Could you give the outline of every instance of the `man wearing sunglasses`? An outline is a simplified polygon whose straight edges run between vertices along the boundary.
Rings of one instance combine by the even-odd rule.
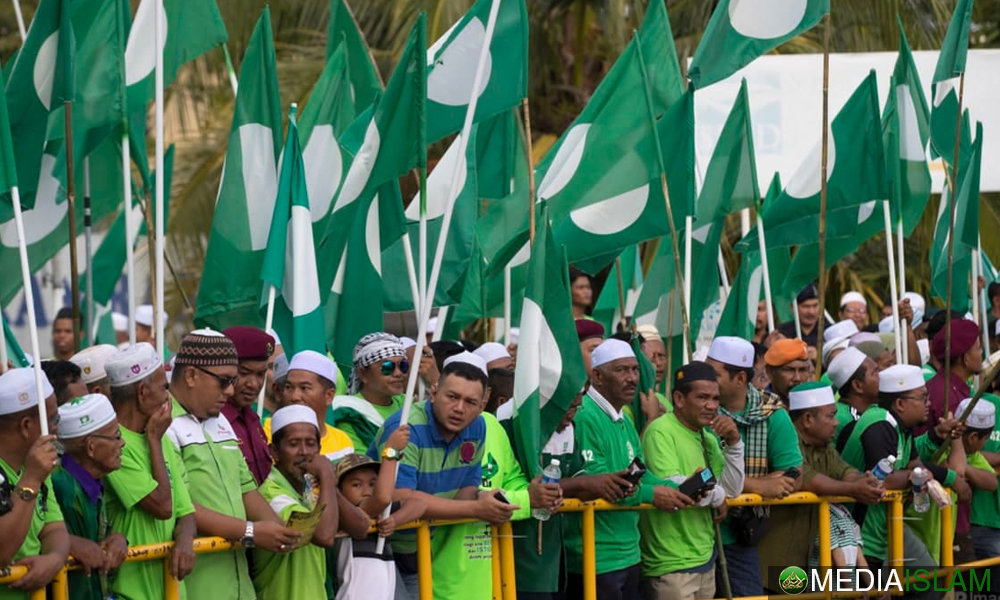
[[[350,396],[337,396],[332,403],[332,423],[349,436],[356,451],[363,454],[372,443],[378,430],[388,417],[402,408],[410,365],[406,357],[402,342],[394,335],[382,331],[364,336],[355,346],[349,385]]]
[[[233,341],[216,331],[201,328],[185,336],[177,352],[171,385],[174,397],[171,424],[166,434],[180,452],[189,480],[189,488],[199,535],[220,537],[239,542],[245,547],[260,547],[273,552],[290,552],[300,535],[285,526],[257,490],[257,484],[241,452],[233,427],[221,411],[233,394],[238,375],[238,356]],[[206,554],[198,558],[198,568],[187,578],[186,585],[190,597],[217,600],[253,600],[256,596],[250,577],[246,556],[244,552]]]

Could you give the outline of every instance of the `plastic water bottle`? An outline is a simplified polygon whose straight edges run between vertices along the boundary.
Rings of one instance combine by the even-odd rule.
[[[558,484],[561,478],[560,460],[556,459],[552,459],[547,467],[543,471],[541,481],[544,485],[553,483]],[[546,508],[537,508],[532,510],[532,516],[539,521],[547,521],[551,515],[551,511]]]
[[[314,508],[314,494],[313,492],[315,484],[315,479],[311,474],[305,473],[303,477],[303,499],[307,507],[310,509]]]
[[[895,455],[890,455],[880,460],[872,472],[874,477],[880,481],[884,481],[889,474],[893,472],[893,466],[896,459]]]
[[[930,499],[927,486],[928,474],[924,468],[916,467],[911,473],[909,480],[913,487],[913,496],[914,508],[917,512],[922,513],[927,512],[930,507]]]

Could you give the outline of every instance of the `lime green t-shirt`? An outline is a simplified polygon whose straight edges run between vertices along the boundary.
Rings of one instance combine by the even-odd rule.
[[[274,553],[258,548],[253,549],[254,572],[252,577],[258,600],[311,600],[327,598],[326,582],[326,553],[324,548],[310,543],[287,554]],[[258,490],[279,517],[286,521],[294,511],[308,513],[310,509],[302,495],[278,469],[274,468]]]
[[[643,577],[658,577],[664,574],[701,566],[710,560],[714,552],[715,538],[711,507],[696,507],[674,513],[655,511],[642,511],[639,522]],[[726,464],[718,440],[707,431],[694,432],[682,424],[674,414],[667,414],[655,420],[647,427],[642,440],[642,447],[648,469],[655,475],[665,479],[679,476],[686,479],[698,469],[708,466],[718,478]],[[705,451],[707,451],[710,464],[705,464]]]
[[[132,546],[169,542],[174,540],[174,528],[178,518],[195,513],[188,489],[188,477],[179,453],[166,435],[161,441],[166,467],[170,481],[173,504],[173,514],[170,519],[158,520],[140,507],[139,502],[156,489],[157,483],[153,477],[149,445],[146,435],[118,426],[125,444],[122,452],[121,467],[104,478],[107,496],[107,516],[114,531],[122,534]],[[164,597],[162,560],[124,563],[113,581],[112,590],[120,600],[158,600]],[[182,581],[181,590],[182,596],[186,597],[186,589]]]
[[[16,561],[28,556],[38,555],[41,550],[40,534],[45,525],[52,523],[63,522],[63,516],[53,491],[53,484],[50,478],[46,478],[44,485],[46,489],[45,499],[40,492],[35,501],[35,505],[28,531],[24,541],[11,561]],[[26,600],[30,597],[28,592],[10,589],[5,585],[0,585],[0,600]],[[0,458],[0,466],[5,477],[12,486],[16,486],[23,473],[20,470],[16,471]]]
[[[401,409],[405,402],[405,395],[392,396],[390,405],[379,405],[368,402],[359,394],[352,396],[339,396],[335,398],[327,414],[327,423],[343,431],[351,440],[356,452],[364,454],[370,447],[378,430],[389,416]]]
[[[973,525],[989,527],[1000,530],[1000,489],[991,492],[974,488],[971,506],[970,521]],[[995,427],[984,447],[984,451],[1000,453],[1000,427]],[[991,394],[984,394],[981,400],[991,402],[1000,413],[1000,398]]]

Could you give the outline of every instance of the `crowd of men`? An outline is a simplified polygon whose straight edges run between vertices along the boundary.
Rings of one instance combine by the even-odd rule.
[[[814,506],[732,506],[726,501],[745,493],[778,500],[798,491],[853,498],[854,504],[831,506],[830,524],[834,566],[875,568],[887,561],[886,489],[910,490],[915,471],[949,488],[955,503],[955,562],[1000,556],[1000,501],[995,470],[1000,463],[999,397],[986,393],[961,423],[972,394],[970,384],[984,369],[982,334],[977,324],[955,313],[947,331],[944,311],[931,314],[920,297],[909,293],[900,304],[901,332],[869,320],[866,297],[851,291],[819,340],[816,292],[812,285],[797,297],[798,319],[768,333],[763,306],[753,340],[720,336],[677,369],[660,333],[648,326],[612,335],[586,314],[593,296],[588,277],[574,273],[572,291],[579,340],[588,378],[539,456],[540,466],[558,461],[563,478],[556,483],[528,478],[517,459],[511,419],[516,344],[434,341],[416,358],[414,341],[387,333],[369,334],[356,343],[352,364],[341,370],[328,356],[309,350],[286,356],[276,335],[251,327],[190,331],[168,361],[153,348],[150,306],[140,309],[137,341],[72,351],[72,315],[62,311],[51,329],[54,357],[41,363],[47,378],[39,397],[32,368],[10,368],[0,378],[0,567],[24,565],[28,573],[0,592],[0,600],[19,599],[48,584],[71,556],[80,567],[68,573],[73,600],[159,600],[164,597],[164,569],[158,561],[125,561],[129,547],[172,542],[166,568],[191,600],[418,598],[417,536],[401,525],[419,519],[474,521],[432,529],[433,596],[439,599],[493,597],[491,525],[513,521],[517,595],[521,600],[583,598],[583,543],[580,515],[557,511],[563,499],[602,500],[626,506],[653,505],[649,511],[599,511],[594,518],[598,599],[683,600],[758,595],[779,589],[774,567],[819,565],[818,516]],[[940,565],[941,512],[908,502],[903,539],[907,566]],[[195,539],[216,536],[233,542],[238,550],[195,554]],[[416,368],[427,394],[406,410],[404,393],[410,370]],[[652,389],[640,390],[640,362],[650,362],[657,377]],[[907,350],[908,365],[895,355],[895,334]],[[50,434],[41,436],[40,405],[44,406]],[[824,372],[816,382],[816,355]],[[950,379],[943,371],[950,351]]]

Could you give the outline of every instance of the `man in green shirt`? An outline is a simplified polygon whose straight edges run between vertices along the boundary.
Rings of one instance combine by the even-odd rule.
[[[390,415],[402,408],[407,377],[411,364],[406,358],[402,344],[396,336],[382,332],[365,335],[354,347],[352,368],[349,384],[349,396],[336,396],[331,406],[332,411],[331,424],[349,436],[356,452],[365,453],[374,439],[376,433]]]
[[[839,394],[839,400],[836,404],[836,415],[837,425],[834,439],[837,450],[842,451],[857,421],[864,412],[878,401],[878,364],[856,348],[846,348],[830,362],[827,374],[833,387]]]
[[[59,505],[51,495],[52,483],[49,475],[59,461],[53,435],[42,436],[39,409],[40,402],[33,368],[9,369],[0,376],[0,477],[0,494],[11,509],[0,515],[0,569],[14,564],[28,567],[28,574],[9,586],[0,586],[0,600],[27,600],[30,592],[43,588],[64,565],[69,549],[69,542]],[[42,380],[42,394],[50,431],[54,431],[59,421],[54,392],[48,380]]]
[[[113,531],[119,532],[134,546],[174,541],[168,564],[171,575],[182,581],[194,568],[193,540],[196,530],[194,511],[188,491],[187,473],[175,446],[164,436],[171,422],[171,404],[167,390],[167,380],[162,359],[150,344],[142,342],[131,346],[111,357],[105,365],[111,384],[111,400],[117,415],[120,433],[125,443],[120,468],[104,477],[107,488],[107,516]],[[112,592],[121,600],[159,600],[164,597],[163,566],[157,561],[123,563],[112,583]],[[182,594],[186,596],[186,587],[181,585]]]
[[[574,421],[575,441],[584,463],[582,473],[588,475],[616,473],[623,476],[636,459],[644,460],[637,430],[621,410],[634,399],[639,379],[637,360],[630,344],[614,338],[602,342],[591,355],[592,384]],[[640,564],[638,514],[633,511],[609,511],[598,513],[595,518],[595,532],[597,587],[597,597],[610,600],[631,600],[639,597]],[[664,481],[647,471],[641,478],[630,481],[620,489],[622,504],[631,506],[651,502],[659,510],[676,511],[692,504],[692,499],[676,490],[676,483]],[[567,569],[569,576],[567,596],[572,598],[583,597],[581,517],[574,515],[567,519],[566,537]]]
[[[177,352],[171,386],[173,391],[172,420],[167,436],[180,453],[188,475],[190,495],[200,536],[217,536],[241,543],[244,548],[259,546],[273,552],[289,551],[299,539],[298,533],[286,527],[257,490],[256,482],[247,465],[232,426],[221,412],[233,392],[237,373],[238,357],[234,343],[221,333],[208,329],[200,329],[185,336]],[[186,581],[191,598],[210,598],[214,600],[252,600],[256,595],[250,578],[245,552],[206,553],[198,558],[197,568]]]
[[[695,600],[715,597],[715,563],[716,559],[714,519],[721,519],[727,512],[726,497],[735,497],[743,489],[743,443],[733,419],[718,415],[719,391],[715,369],[703,362],[695,361],[675,371],[673,388],[673,411],[651,422],[643,436],[642,445],[649,469],[655,475],[679,484],[707,468],[718,483],[706,491],[698,501],[698,506],[675,514],[647,511],[640,515],[643,587],[645,600]],[[724,452],[713,431],[727,442]]]
[[[63,513],[70,538],[70,553],[82,567],[67,574],[71,600],[104,600],[110,592],[109,574],[119,568],[127,555],[128,542],[121,533],[111,532],[106,512],[103,478],[120,467],[124,442],[120,433],[114,410],[109,400],[99,393],[74,399],[60,407],[59,438],[65,449],[60,468],[52,474],[55,496]]]
[[[980,560],[1000,556],[1000,489],[992,491],[977,489],[973,492],[970,520],[973,545],[976,559]],[[996,469],[1000,464],[1000,428],[998,428],[994,417],[994,426],[987,434],[981,452],[989,460],[987,464]],[[989,402],[994,408],[994,414],[1000,411],[1000,397],[993,394],[984,394],[979,403]],[[1000,583],[1000,568],[993,567],[991,571],[991,581]]]

